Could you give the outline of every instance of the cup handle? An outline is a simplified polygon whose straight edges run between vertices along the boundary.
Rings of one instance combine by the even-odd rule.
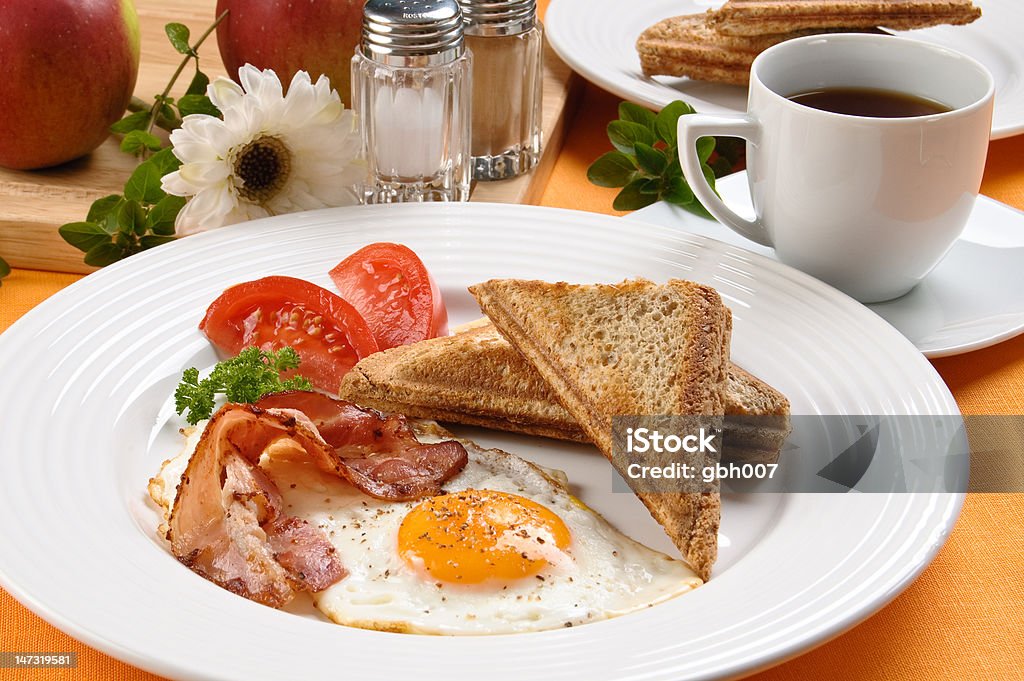
[[[737,233],[763,246],[773,247],[768,232],[759,217],[752,221],[741,217],[728,207],[712,189],[704,176],[696,150],[696,143],[700,137],[720,135],[744,138],[756,146],[759,140],[761,128],[758,120],[748,115],[689,114],[680,117],[678,121],[678,152],[683,174],[693,192],[710,214]]]

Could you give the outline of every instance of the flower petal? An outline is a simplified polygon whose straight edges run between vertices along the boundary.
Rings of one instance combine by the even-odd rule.
[[[218,77],[208,85],[207,91],[207,95],[213,103],[219,109],[224,112],[239,105],[244,93],[240,85],[228,78],[224,77]]]
[[[276,99],[283,99],[283,89],[282,84],[276,73],[270,69],[261,70],[250,64],[246,64],[239,69],[239,80],[246,93],[254,96],[264,102],[269,103]]]
[[[161,188],[166,193],[177,196],[190,196],[195,193],[195,189],[191,184],[184,181],[177,170],[165,175],[161,178]]]
[[[205,190],[195,195],[181,210],[176,219],[176,231],[180,234],[190,234],[219,227],[229,223],[225,221],[237,208],[238,200],[229,190],[226,184]]]
[[[188,163],[181,166],[177,171],[182,180],[196,186],[210,186],[226,181],[232,172],[229,164],[223,161]]]

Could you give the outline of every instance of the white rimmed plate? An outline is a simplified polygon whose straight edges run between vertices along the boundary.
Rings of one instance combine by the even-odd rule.
[[[1024,299],[1020,294],[1024,287],[1024,213],[985,196],[979,197],[966,227],[947,255],[925,279],[907,295],[893,301],[866,305],[901,332],[927,357],[934,358],[955,355],[987,347],[1024,333]],[[627,218],[673,227],[719,240],[774,259],[774,251],[747,240],[716,221],[705,219],[666,203],[660,202],[630,214]],[[715,184],[724,200],[741,213],[754,215],[745,171],[721,179]]]
[[[959,494],[812,494],[728,496],[724,501],[720,559],[711,582],[690,594],[627,616],[568,629],[524,635],[454,638],[392,634],[338,627],[307,611],[279,612],[239,598],[194,575],[174,560],[153,532],[158,519],[143,490],[147,479],[179,445],[164,409],[183,368],[211,366],[216,357],[196,327],[208,303],[228,285],[274,273],[299,276],[329,287],[328,268],[363,244],[381,239],[403,242],[418,252],[441,284],[454,324],[479,315],[464,287],[491,277],[514,276],[583,282],[612,281],[633,276],[690,278],[716,286],[734,312],[733,358],[788,394],[796,414],[958,414],[956,404],[938,375],[910,343],[866,308],[806,275],[743,250],[673,229],[580,212],[506,205],[471,204],[362,207],[284,216],[198,235],[131,258],[91,275],[44,302],[0,335],[3,381],[0,391],[0,583],[29,607],[68,633],[120,659],[171,678],[228,680],[373,678],[520,679],[659,680],[734,676],[769,666],[839,634],[890,601],[923,570],[950,533],[963,499]],[[567,472],[576,492],[623,531],[657,549],[674,551],[661,531],[631,494],[612,493],[609,466],[588,447],[473,430],[481,445],[502,447]]]
[[[633,44],[644,29],[668,17],[698,13],[721,6],[724,0],[638,0],[631,2],[616,0],[552,0],[545,16],[547,36],[553,47],[569,66],[592,82],[621,97],[658,110],[675,99],[683,99],[702,112],[712,113],[745,111],[747,92],[744,87],[662,76],[650,78],[644,76]],[[983,16],[968,26],[943,26],[904,32],[900,34],[946,46],[974,57],[992,72],[997,86],[992,137],[996,139],[1024,132],[1024,53],[1019,49],[1020,31],[1024,24],[1024,4],[1016,0],[974,0],[983,11]]]

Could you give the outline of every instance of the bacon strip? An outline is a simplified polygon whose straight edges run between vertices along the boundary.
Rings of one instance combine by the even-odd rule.
[[[416,438],[406,419],[399,415],[384,415],[320,393],[304,391],[288,391],[265,396],[256,403],[256,407],[281,413],[300,412],[312,422],[322,439],[335,453],[333,460],[317,459],[322,468],[342,476],[363,492],[378,499],[397,501],[410,500],[437,494],[443,483],[462,470],[469,459],[465,449],[459,442],[449,441],[433,444],[422,444]]]
[[[347,573],[320,530],[282,512],[281,492],[257,464],[264,449],[284,438],[305,449],[318,462],[335,458],[332,451],[293,418],[265,412],[250,405],[228,404],[214,415],[202,436],[181,480],[169,520],[167,537],[173,554],[184,564],[202,576],[239,595],[276,608],[287,604],[298,591],[319,591],[342,579]]]

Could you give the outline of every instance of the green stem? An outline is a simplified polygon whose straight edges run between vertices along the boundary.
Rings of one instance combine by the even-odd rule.
[[[150,110],[150,120],[147,128],[147,132],[151,133],[157,119],[160,106],[165,102],[178,78],[190,61],[194,58],[199,48],[228,14],[230,10],[224,10],[198,39],[192,47],[193,55],[186,55],[176,69],[164,91],[156,98],[154,103]]]
[[[170,118],[158,113],[156,121],[156,126],[170,132],[181,126],[181,119],[177,116]],[[132,112],[151,111],[151,105],[137,96],[133,96],[128,106],[128,110]]]

